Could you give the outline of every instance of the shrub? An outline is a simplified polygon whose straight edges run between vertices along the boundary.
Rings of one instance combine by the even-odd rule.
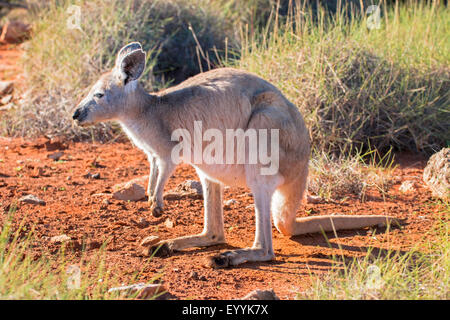
[[[242,39],[241,59],[227,63],[256,73],[276,85],[301,111],[311,132],[312,142],[318,148],[325,151],[341,152],[363,144],[382,151],[392,146],[397,149],[430,152],[436,151],[450,141],[450,120],[449,105],[450,79],[449,58],[450,46],[446,38],[446,27],[450,12],[443,6],[416,2],[412,5],[402,5],[386,11],[380,29],[368,30],[365,19],[352,19],[339,13],[331,17],[322,10],[322,14],[313,14],[312,9],[295,13],[283,23],[275,24],[276,16],[271,23],[275,25],[271,33],[259,35],[246,34]]]
[[[71,120],[71,112],[88,88],[98,79],[99,75],[112,67],[118,50],[127,43],[133,41],[140,41],[148,53],[148,64],[143,77],[143,84],[149,89],[162,87],[173,81],[178,82],[203,70],[214,67],[220,55],[224,52],[225,40],[231,33],[231,24],[227,24],[215,6],[210,6],[206,0],[174,0],[170,1],[148,0],[121,1],[117,0],[78,1],[77,5],[81,9],[80,29],[67,27],[68,20],[75,12],[68,11],[72,2],[68,0],[53,1],[31,3],[34,35],[27,45],[23,62],[26,75],[26,85],[29,90],[29,101],[8,118],[3,120],[6,133],[11,135],[36,135],[40,134],[55,135],[62,134],[75,139],[92,138],[106,140],[115,136],[118,132],[113,125],[101,124],[89,129],[74,127]]]

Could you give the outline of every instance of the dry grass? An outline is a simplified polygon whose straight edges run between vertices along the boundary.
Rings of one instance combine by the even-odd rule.
[[[448,221],[443,220],[438,222],[433,230],[427,234],[408,252],[402,252],[394,249],[380,250],[369,248],[367,253],[361,258],[356,258],[350,262],[343,263],[344,259],[338,255],[334,257],[334,265],[332,270],[323,277],[313,279],[311,288],[298,294],[297,299],[320,300],[445,300],[450,299],[450,265],[449,261],[450,247],[448,240],[449,234],[449,228]]]

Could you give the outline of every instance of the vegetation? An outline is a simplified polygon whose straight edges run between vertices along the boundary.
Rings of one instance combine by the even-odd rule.
[[[15,208],[13,205],[0,228],[0,300],[9,299],[32,299],[45,300],[54,299],[58,300],[75,299],[105,299],[132,298],[136,296],[138,292],[124,296],[122,292],[117,291],[109,292],[109,288],[119,286],[119,279],[106,267],[104,257],[104,248],[99,250],[96,257],[88,257],[86,251],[82,251],[82,258],[75,262],[71,262],[65,253],[72,248],[63,246],[57,254],[52,254],[44,247],[41,255],[32,255],[32,248],[36,242],[33,235],[33,230],[23,224],[18,224],[15,220]],[[139,274],[138,272],[130,277],[130,281],[135,281]],[[157,279],[162,275],[158,274],[150,282]],[[155,298],[163,293],[156,293]]]
[[[105,141],[116,137],[119,133],[114,125],[102,124],[92,129],[75,128],[70,120],[70,112],[98,75],[112,67],[116,53],[123,44],[135,40],[142,42],[149,58],[143,82],[149,90],[177,83],[192,75],[221,65],[238,67],[254,72],[278,86],[301,110],[310,129],[313,145],[321,151],[345,153],[350,148],[368,145],[383,152],[391,148],[432,153],[450,142],[449,88],[450,84],[448,31],[450,18],[445,6],[436,1],[425,2],[411,1],[384,8],[379,28],[368,29],[364,8],[352,1],[322,7],[303,1],[172,0],[168,1],[137,0],[130,2],[111,0],[81,1],[77,3],[81,11],[80,28],[67,28],[70,0],[42,2],[31,4],[34,35],[26,47],[26,55],[23,60],[30,92],[26,101],[2,121],[3,132],[10,135],[64,135],[77,139],[99,139]]]
[[[298,299],[315,299],[324,300],[343,299],[352,300],[356,299],[377,300],[386,299],[390,300],[449,299],[450,285],[450,246],[448,241],[449,233],[448,221],[439,221],[432,233],[427,235],[413,248],[406,252],[388,249],[369,248],[368,253],[361,258],[357,258],[344,263],[344,258],[340,256],[334,257],[334,267],[326,276],[320,279],[313,279],[311,289],[298,294]],[[431,235],[434,240],[430,240]]]

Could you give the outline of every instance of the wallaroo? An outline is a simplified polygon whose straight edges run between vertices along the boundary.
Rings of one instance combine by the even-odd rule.
[[[164,185],[176,166],[171,159],[172,150],[179,142],[172,139],[172,133],[180,128],[194,136],[195,121],[202,121],[202,130],[215,129],[225,134],[226,130],[273,129],[279,132],[278,148],[279,156],[278,170],[273,174],[261,174],[262,163],[216,163],[187,161],[193,157],[181,157],[195,168],[202,184],[204,197],[204,230],[199,234],[162,241],[155,246],[156,254],[163,255],[190,247],[201,247],[225,243],[222,201],[222,185],[250,187],[254,197],[256,220],[256,232],[252,247],[224,252],[211,257],[209,261],[210,266],[218,268],[237,265],[249,261],[266,261],[274,259],[272,240],[271,215],[278,231],[287,236],[344,229],[354,229],[376,225],[385,225],[398,221],[392,217],[371,215],[349,216],[336,215],[296,218],[296,211],[303,197],[307,181],[310,146],[308,130],[298,109],[273,85],[251,73],[230,68],[216,69],[193,77],[178,85],[160,92],[148,94],[139,84],[138,80],[145,69],[146,55],[139,43],[133,42],[122,48],[118,54],[114,68],[102,75],[76,109],[73,119],[81,125],[89,125],[97,122],[113,120],[118,121],[131,140],[148,155],[151,165],[149,188],[149,200],[156,214],[162,213]],[[206,145],[201,144],[202,152]]]

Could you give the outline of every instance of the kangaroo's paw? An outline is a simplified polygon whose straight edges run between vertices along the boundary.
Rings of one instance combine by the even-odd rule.
[[[242,249],[230,251],[223,252],[217,255],[208,258],[207,262],[207,266],[214,268],[225,268],[238,265],[248,261],[269,261],[275,258],[274,253],[267,253],[267,251],[263,249],[255,248],[248,248],[246,249]]]
[[[152,210],[152,215],[155,217],[159,217],[163,215],[164,211],[161,206],[158,206],[156,202],[157,201],[153,201],[149,200],[150,206],[151,212]]]

